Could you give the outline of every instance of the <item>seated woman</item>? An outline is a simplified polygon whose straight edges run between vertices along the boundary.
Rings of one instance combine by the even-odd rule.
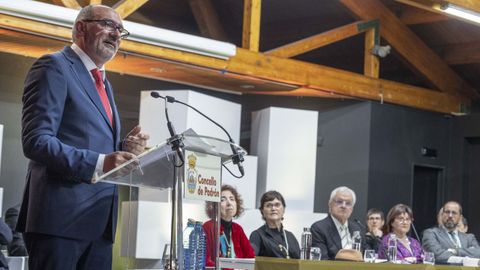
[[[251,233],[250,240],[256,256],[289,258],[300,259],[300,250],[298,242],[295,237],[291,232],[285,230],[282,223],[286,205],[283,197],[278,191],[268,191],[262,195],[259,209],[266,224]]]
[[[229,185],[222,185],[221,191],[220,214],[221,221],[220,232],[220,242],[219,257],[237,258],[254,258],[255,256],[254,251],[241,226],[233,221],[233,219],[238,217],[244,212],[243,201],[235,188]],[[206,208],[207,215],[212,219],[204,223],[203,227],[206,234],[206,266],[215,266],[215,258],[212,258],[212,254],[215,254],[215,247],[216,239],[214,239],[216,225],[216,221],[213,220],[215,211],[214,203],[208,202],[207,201]]]
[[[392,207],[388,213],[386,221],[386,234],[383,238],[379,250],[379,259],[387,259],[388,241],[393,233],[396,237],[397,245],[397,260],[406,263],[418,263],[422,262],[422,255],[423,251],[419,242],[415,239],[406,235],[410,230],[413,217],[412,209],[406,205],[402,204],[398,204]]]
[[[372,249],[378,252],[378,247],[382,239],[383,234],[382,229],[385,222],[384,218],[384,214],[381,210],[374,208],[368,210],[366,218],[368,218],[366,222],[368,231],[365,237],[366,239],[367,249]]]

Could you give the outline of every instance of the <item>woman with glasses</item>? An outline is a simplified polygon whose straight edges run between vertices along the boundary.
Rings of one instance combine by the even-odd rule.
[[[299,259],[300,257],[300,249],[299,244],[294,235],[290,232],[284,229],[282,222],[284,218],[285,209],[286,205],[283,197],[278,191],[268,191],[262,195],[259,209],[263,219],[265,220],[265,224],[250,234],[250,240],[256,256],[275,257]]]
[[[242,227],[233,221],[234,218],[238,218],[244,211],[243,202],[240,195],[236,189],[229,185],[222,185],[221,190],[220,215],[221,220],[220,231],[219,257],[236,258],[254,258],[255,256],[254,251]],[[206,234],[206,266],[215,266],[215,258],[211,256],[215,253],[215,245],[216,241],[215,237],[216,221],[213,220],[215,211],[215,203],[207,202],[206,207],[206,211],[211,220],[204,223],[203,228]]]
[[[396,260],[405,263],[421,263],[423,251],[420,243],[415,239],[406,235],[409,233],[413,219],[413,214],[411,209],[406,205],[402,204],[398,204],[391,208],[387,215],[385,235],[382,240],[379,250],[379,259],[387,259],[388,241],[394,234],[396,238],[397,253]]]

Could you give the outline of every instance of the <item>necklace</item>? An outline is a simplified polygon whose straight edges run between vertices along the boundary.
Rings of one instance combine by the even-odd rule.
[[[278,245],[278,246],[281,252],[285,254],[285,258],[290,259],[289,252],[289,246],[287,236],[285,230],[284,230],[282,225],[280,225],[280,229],[276,228],[275,229],[279,231],[283,232],[283,237],[285,242],[285,246],[281,244],[283,243],[281,241]],[[278,243],[275,239],[273,235],[272,236],[272,240],[277,243]],[[266,227],[271,229],[268,225],[267,223],[266,226]]]
[[[232,234],[230,230],[229,236],[230,240],[228,240],[224,232],[223,233],[224,239],[225,237],[225,242],[227,246],[226,254],[225,254],[227,258],[233,258],[232,253],[232,240],[231,236]]]
[[[287,237],[286,233],[284,229],[282,229],[283,233],[286,246],[286,258],[289,259],[290,259],[289,252],[289,246]]]

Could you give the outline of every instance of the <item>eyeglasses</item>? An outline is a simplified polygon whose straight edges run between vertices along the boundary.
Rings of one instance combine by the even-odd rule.
[[[276,208],[278,209],[282,207],[283,206],[282,203],[278,202],[276,203],[265,203],[264,208]]]
[[[103,27],[107,29],[108,31],[113,32],[118,30],[120,34],[120,38],[125,39],[130,35],[130,33],[120,25],[119,25],[114,22],[110,20],[104,19],[92,20],[94,19],[90,19],[86,20],[82,20],[85,22],[94,22],[98,23]]]
[[[399,223],[410,223],[412,222],[411,218],[397,217],[399,218],[395,218],[395,222],[396,221]]]
[[[459,214],[459,213],[455,211],[446,210],[442,212],[445,213],[443,214],[455,216]]]
[[[353,203],[351,201],[345,200],[336,200],[333,202],[337,205],[335,206],[339,206],[346,205],[344,206],[349,208],[353,206]]]

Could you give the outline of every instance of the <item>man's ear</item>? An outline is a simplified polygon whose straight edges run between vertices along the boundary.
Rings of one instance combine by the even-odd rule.
[[[85,33],[85,29],[86,25],[85,23],[81,21],[77,21],[74,25],[76,31],[76,35],[79,36],[83,36]]]

